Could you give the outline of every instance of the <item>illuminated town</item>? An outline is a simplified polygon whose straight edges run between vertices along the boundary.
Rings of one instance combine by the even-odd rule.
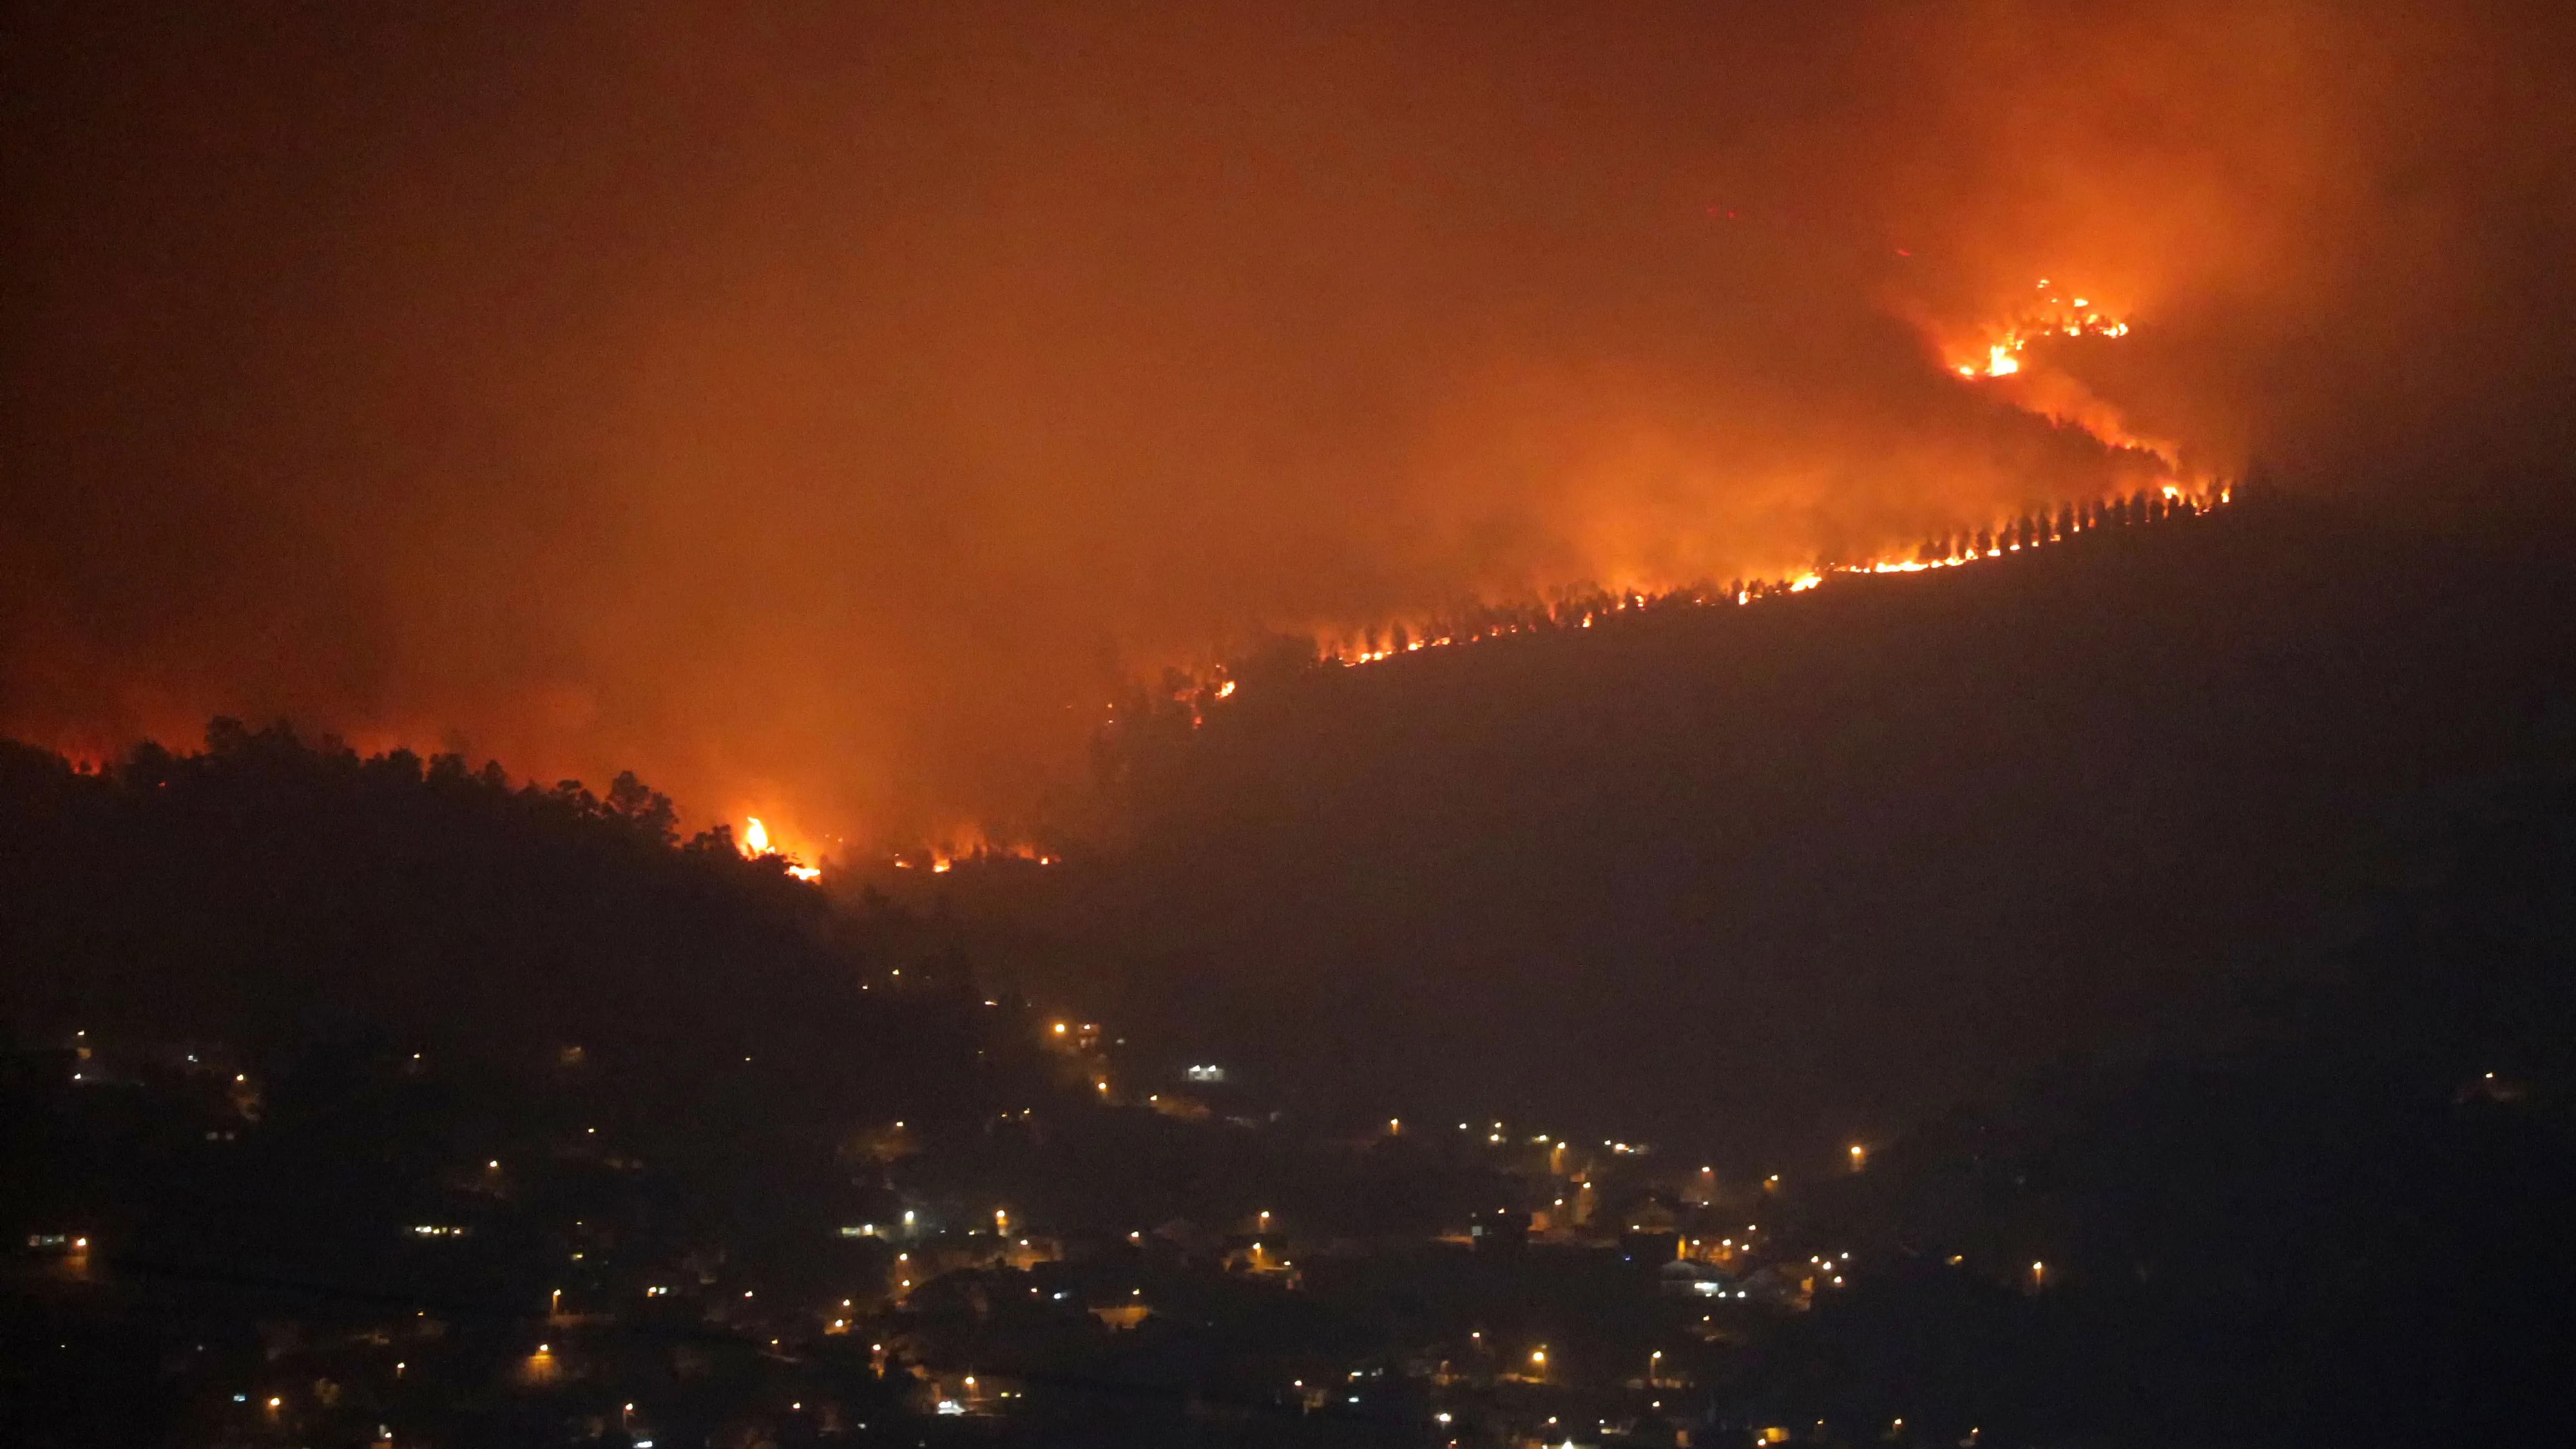
[[[564,1048],[545,1121],[508,1123],[506,1156],[433,1164],[399,1196],[408,1222],[344,1198],[325,1252],[282,1251],[313,1266],[256,1284],[288,1317],[250,1341],[197,1318],[210,1273],[168,1225],[111,1208],[64,1212],[95,1230],[28,1236],[16,1290],[70,1303],[111,1275],[209,1343],[187,1350],[187,1416],[202,1442],[477,1442],[544,1431],[637,1443],[923,1435],[945,1442],[1042,1442],[1107,1414],[1159,1443],[1158,1422],[1198,1423],[1256,1442],[1685,1443],[1806,1434],[1805,1405],[1745,1392],[1746,1367],[1797,1336],[1802,1319],[1919,1254],[1866,1238],[1845,1191],[1869,1168],[1862,1145],[1806,1183],[1782,1173],[1734,1180],[1634,1141],[1574,1141],[1500,1120],[1331,1128],[1286,1120],[1210,1063],[1161,1079],[1126,1062],[1110,1029],[998,1000],[980,1003],[973,1038],[1029,1104],[983,1117],[879,1121],[811,1160],[745,1171],[809,1189],[785,1220],[803,1235],[733,1240],[676,1210],[690,1189],[618,1130],[574,1125],[596,1101],[587,1052]],[[199,1137],[207,1157],[265,1157],[280,1109],[229,1052],[180,1053],[83,1033],[58,1047],[21,1047],[12,1070],[54,1074],[70,1122],[111,1096],[157,1140]],[[1964,1287],[2025,1300],[2044,1286],[2019,1242],[1943,1259]],[[368,1067],[397,1092],[436,1093],[448,1067],[425,1054],[393,1053]],[[362,1262],[382,1281],[422,1283],[397,1309],[330,1286]]]

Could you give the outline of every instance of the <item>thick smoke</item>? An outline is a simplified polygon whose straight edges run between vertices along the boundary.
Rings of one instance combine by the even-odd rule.
[[[2040,277],[2087,290],[2138,323],[2132,337],[2060,347],[2054,369],[2196,467],[2232,472],[2259,457],[2288,484],[2431,513],[2564,512],[2576,168],[2557,6],[2231,5],[1424,7],[307,7],[141,19],[70,8],[14,22],[8,41],[7,517],[0,522],[0,727],[69,745],[193,733],[207,714],[288,715],[365,743],[459,744],[546,776],[637,768],[703,817],[756,810],[814,843],[1011,817],[1071,776],[1110,679],[1274,628],[1356,625],[1477,595],[1687,581],[1851,557],[2122,484],[2134,462],[1944,373],[1938,341],[2022,305]]]

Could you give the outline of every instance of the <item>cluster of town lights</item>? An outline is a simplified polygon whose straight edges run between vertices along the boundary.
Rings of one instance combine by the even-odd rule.
[[[1525,1339],[1518,1371],[1500,1370],[1504,1378],[1532,1385],[1562,1386],[1571,1381],[1581,1381],[1582,1354],[1565,1361],[1548,1342],[1529,1345]],[[1552,1162],[1571,1147],[1582,1153],[1590,1149],[1547,1133],[1510,1133],[1502,1119],[1485,1124],[1461,1120],[1459,1131],[1485,1137],[1490,1143],[1545,1148]],[[1811,1255],[1799,1273],[1806,1281],[1797,1286],[1803,1294],[1842,1287],[1856,1267],[1852,1251]],[[937,1415],[959,1415],[981,1412],[993,1401],[1015,1397],[1011,1390],[983,1387],[973,1374],[962,1378],[962,1392],[930,1400]],[[1248,1248],[1249,1263],[1255,1271],[1269,1272],[1288,1268],[1288,1260],[1275,1254],[1272,1235],[1280,1214],[1263,1208],[1250,1214],[1256,1236]],[[1646,1354],[1643,1378],[1627,1380],[1628,1388],[1651,1392],[1687,1386],[1686,1376],[1665,1376],[1666,1350],[1655,1349]],[[926,1278],[941,1270],[936,1262],[916,1264],[910,1251],[895,1254],[896,1299],[901,1302],[915,1287],[917,1271]],[[1095,1022],[1048,1021],[1043,1039],[1062,1038],[1067,1049],[1089,1044],[1101,1029]],[[536,1344],[523,1363],[530,1381],[549,1380],[560,1371],[550,1341]],[[565,1316],[563,1288],[548,1294],[547,1313],[558,1329],[582,1321],[578,1315]],[[2051,1286],[2051,1272],[2045,1261],[2030,1261],[2022,1281],[2028,1292]],[[827,1333],[848,1334],[856,1321],[850,1299],[842,1299],[838,1316],[829,1317]],[[1848,1142],[1843,1150],[1851,1172],[1864,1171],[1872,1148],[1865,1142]],[[55,1234],[29,1238],[30,1245],[87,1249],[88,1239]],[[1015,1228],[1011,1209],[997,1206],[990,1209],[992,1231],[998,1238],[1010,1234]],[[1615,1154],[1648,1154],[1648,1145],[1610,1138],[1600,1140],[1600,1149]],[[413,1225],[408,1231],[423,1237],[459,1236],[466,1229],[438,1224]],[[1702,1295],[1745,1299],[1745,1291],[1711,1294],[1712,1280],[1696,1280],[1691,1286]],[[1728,1256],[1710,1255],[1711,1260],[1731,1263],[1740,1239],[1731,1236],[1718,1240]],[[1717,1171],[1712,1164],[1695,1169],[1696,1180],[1712,1192]],[[269,1396],[264,1407],[273,1421],[282,1413],[286,1401],[280,1396]],[[840,1229],[844,1236],[877,1236],[878,1224]],[[872,1344],[869,1351],[880,1375],[884,1374],[884,1344]],[[1681,1256],[1697,1257],[1703,1240],[1689,1237],[1676,1249],[1688,1248]],[[1430,1414],[1434,1423],[1445,1426],[1455,1423],[1452,1412],[1442,1408]],[[1751,1249],[1758,1224],[1744,1224],[1743,1249]],[[901,1216],[907,1234],[917,1228],[916,1212],[907,1209]],[[1777,1190],[1782,1179],[1776,1173],[1760,1180],[1763,1190]],[[1756,1443],[1781,1442],[1768,1429],[1756,1431]],[[1487,1351],[1481,1329],[1470,1333],[1480,1355]],[[1554,1439],[1559,1420],[1550,1417],[1543,1443]],[[1384,1120],[1389,1134],[1402,1131],[1401,1120],[1391,1117]],[[627,1403],[623,1412],[629,1428],[634,1427],[635,1405]],[[645,1289],[646,1295],[658,1297],[672,1290],[658,1285]],[[1890,1434],[1901,1434],[1906,1421],[1899,1417],[1890,1427]],[[487,1159],[486,1171],[499,1172],[503,1166],[498,1159]],[[1129,1243],[1142,1244],[1144,1236],[1140,1231],[1126,1234]],[[1355,1369],[1349,1375],[1355,1388],[1364,1371]],[[1355,1405],[1362,1402],[1360,1395],[1352,1392],[1346,1402]],[[1588,1192],[1592,1185],[1577,1178],[1575,1186]],[[247,1395],[235,1394],[235,1403],[250,1403]],[[1384,1370],[1370,1369],[1366,1376],[1377,1378]],[[1131,1297],[1141,1300],[1142,1288],[1131,1290]],[[753,1290],[744,1289],[742,1299],[753,1299]],[[639,1438],[632,1441],[642,1447],[652,1440]],[[1948,1261],[1955,1267],[1963,1261],[1954,1255]],[[398,1377],[405,1365],[398,1363],[393,1366]],[[1793,1260],[1784,1260],[1778,1267],[1790,1268]],[[1631,1223],[1631,1231],[1644,1231],[1644,1227]],[[1020,1246],[1029,1247],[1029,1238],[1020,1238]],[[1026,1224],[1017,1224],[1017,1231],[1028,1232]],[[1303,1392],[1306,1383],[1301,1378],[1296,1385]],[[768,1342],[776,1348],[781,1340],[774,1338]],[[1706,1208],[1708,1200],[1693,1198]],[[1507,1350],[1503,1363],[1512,1363]],[[801,1412],[801,1401],[792,1407]],[[1660,1398],[1652,1406],[1661,1409]]]

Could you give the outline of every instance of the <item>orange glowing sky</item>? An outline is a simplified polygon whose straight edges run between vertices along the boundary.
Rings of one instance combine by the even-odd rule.
[[[1272,628],[1349,628],[1462,599],[1788,570],[2118,486],[2134,464],[2041,414],[2110,420],[2200,470],[2264,459],[2287,483],[2381,507],[2552,509],[2569,470],[2570,29],[2554,5],[1980,4],[1953,6],[870,6],[368,7],[150,24],[67,12],[11,38],[7,517],[0,529],[0,728],[102,748],[147,731],[191,739],[210,713],[292,717],[367,744],[459,745],[544,778],[636,769],[702,819],[760,813],[785,841],[877,838],[1021,816],[1069,777],[1110,682]],[[2042,277],[2135,326],[2048,352],[2044,395],[1960,380],[1946,352],[2017,315]]]

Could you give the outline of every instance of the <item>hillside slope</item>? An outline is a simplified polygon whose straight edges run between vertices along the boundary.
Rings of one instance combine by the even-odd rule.
[[[1297,1089],[1322,1111],[1492,1116],[1652,1136],[1753,1163],[1883,1133],[2061,1055],[2196,1030],[2249,983],[2312,980],[2406,873],[2410,835],[2460,797],[2551,774],[2569,759],[2576,675],[2559,623],[2576,600],[2576,572],[2518,544],[2397,538],[2285,500],[1927,575],[1835,579],[1816,592],[1739,609],[1693,609],[1248,684],[1193,730],[1139,744],[1122,763],[1123,850],[1039,888],[949,887],[1029,974],[1111,1001],[1123,1025]]]

